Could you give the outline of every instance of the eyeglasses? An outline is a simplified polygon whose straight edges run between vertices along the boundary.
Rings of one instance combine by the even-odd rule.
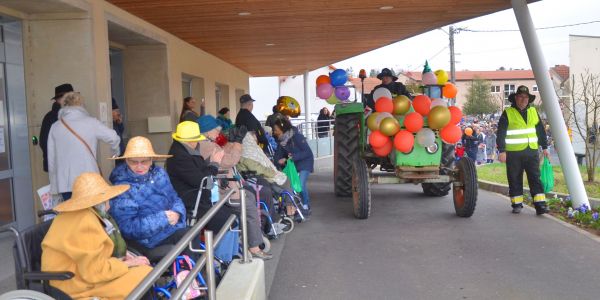
[[[152,159],[126,159],[126,161],[128,165],[137,166],[139,165],[144,166],[150,166],[152,163]]]

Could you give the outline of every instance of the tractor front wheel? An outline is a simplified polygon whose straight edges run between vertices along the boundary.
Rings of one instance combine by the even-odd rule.
[[[442,142],[442,152],[440,168],[440,175],[447,175],[452,168],[454,163],[455,158],[454,151],[454,145],[450,145]],[[422,183],[422,188],[425,195],[429,196],[440,197],[448,195],[451,188],[450,185],[452,184],[449,182],[447,183]]]
[[[475,209],[477,198],[478,188],[476,168],[473,160],[467,157],[463,157],[458,162],[455,170],[456,176],[453,188],[453,199],[455,210],[457,216],[466,218],[471,217]]]
[[[366,219],[370,216],[371,206],[371,197],[368,168],[366,164],[363,160],[359,158],[355,158],[353,165],[352,180],[352,188],[353,206],[354,216],[359,219]]]

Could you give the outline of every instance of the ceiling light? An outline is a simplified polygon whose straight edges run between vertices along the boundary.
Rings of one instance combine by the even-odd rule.
[[[265,46],[269,46],[268,47],[276,45],[273,43],[266,43]]]
[[[383,6],[378,9],[382,10],[390,10],[394,8],[393,6]]]
[[[246,11],[238,13],[239,16],[248,16],[252,14],[249,12],[244,12]]]

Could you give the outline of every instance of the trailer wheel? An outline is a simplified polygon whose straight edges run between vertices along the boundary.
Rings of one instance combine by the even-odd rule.
[[[440,174],[443,175],[447,175],[452,168],[454,163],[455,158],[454,153],[454,145],[442,143],[442,153],[440,167],[441,165]],[[451,182],[446,183],[422,183],[422,188],[425,195],[429,196],[440,197],[448,195],[451,188]]]
[[[453,187],[453,199],[456,215],[460,217],[471,217],[474,212],[476,204],[478,191],[476,167],[475,166],[474,161],[467,157],[463,157],[458,161],[456,171],[457,173],[455,185]]]
[[[359,115],[355,114],[349,114],[337,116],[335,122],[334,137],[334,190],[336,196],[347,197],[352,195],[352,166],[354,158],[358,157],[359,149],[359,137],[360,133],[359,122]]]
[[[371,206],[371,196],[369,179],[368,170],[366,163],[361,159],[357,157],[354,161],[353,165],[352,182],[352,186],[353,206],[354,216],[359,219],[366,219],[370,216]]]

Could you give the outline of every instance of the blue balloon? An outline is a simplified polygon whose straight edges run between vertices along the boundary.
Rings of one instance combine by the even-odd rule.
[[[328,76],[330,76],[331,84],[335,87],[339,86],[343,86],[346,83],[347,79],[347,74],[345,70],[341,69],[336,69]]]

